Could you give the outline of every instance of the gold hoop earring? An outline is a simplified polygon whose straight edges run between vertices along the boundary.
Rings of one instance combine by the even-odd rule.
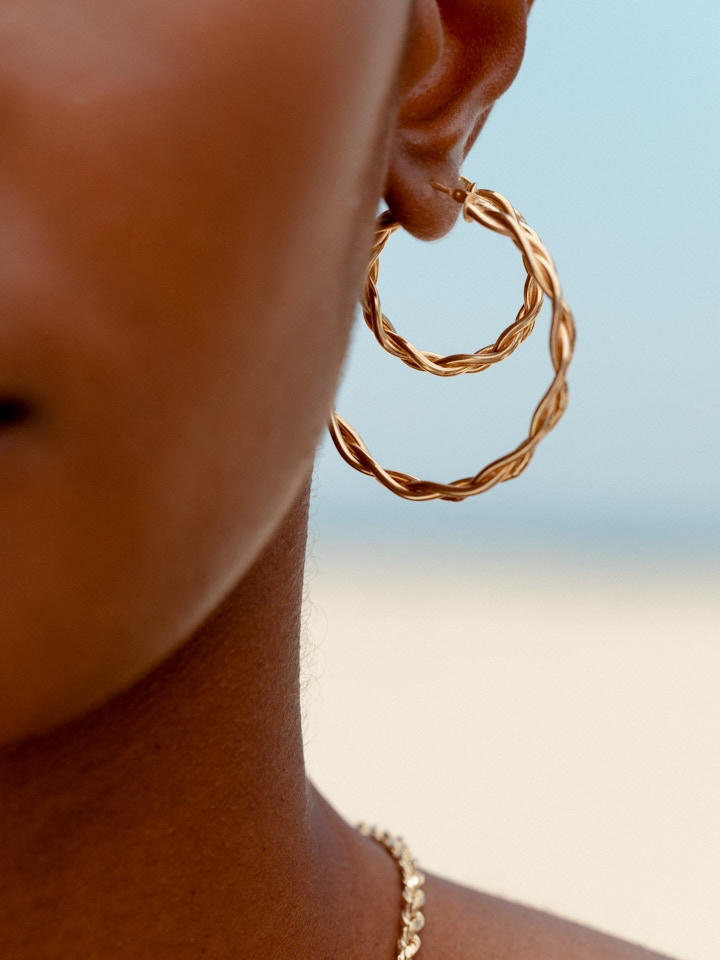
[[[523,303],[514,322],[503,331],[495,342],[471,354],[455,354],[443,357],[436,353],[419,350],[397,332],[394,326],[382,312],[377,286],[379,271],[379,257],[389,239],[399,226],[388,210],[377,219],[375,238],[361,304],[364,320],[382,348],[414,369],[445,377],[482,371],[508,357],[531,333],[544,302],[543,290],[528,268],[524,291]],[[530,229],[506,199],[495,193],[497,200],[503,203],[505,213],[511,222],[518,221],[514,228],[517,234]],[[434,188],[452,194],[450,190],[433,183]],[[476,186],[463,178],[469,192]]]
[[[476,474],[446,484],[422,480],[402,472],[381,467],[373,458],[357,432],[334,411],[328,425],[335,447],[348,464],[364,474],[373,476],[393,493],[410,500],[438,499],[456,501],[485,492],[497,484],[518,476],[527,466],[538,444],[553,428],[564,413],[568,397],[566,374],[574,351],[575,329],[572,315],[562,296],[562,290],[552,259],[537,234],[503,196],[492,191],[479,189],[467,179],[460,178],[460,186],[452,189],[433,182],[433,187],[447,194],[463,206],[464,218],[510,238],[520,251],[527,275],[523,304],[514,322],[501,334],[496,343],[471,354],[456,354],[445,357],[419,350],[398,334],[382,312],[377,291],[380,253],[398,225],[388,210],[378,218],[375,239],[361,303],[365,320],[383,348],[413,368],[442,376],[479,372],[504,359],[530,334],[543,303],[543,293],[551,300],[550,354],[555,376],[534,412],[527,438],[510,453],[492,462]]]

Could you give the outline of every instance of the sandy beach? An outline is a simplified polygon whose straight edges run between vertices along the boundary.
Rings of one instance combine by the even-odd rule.
[[[720,600],[716,572],[700,566],[580,561],[560,564],[539,555],[516,561],[481,561],[471,556],[423,560],[357,550],[352,557],[319,544],[309,565],[305,648],[306,741],[310,769],[315,782],[348,818],[374,821],[402,834],[427,868],[494,893],[569,917],[684,960],[717,960],[720,940]]]

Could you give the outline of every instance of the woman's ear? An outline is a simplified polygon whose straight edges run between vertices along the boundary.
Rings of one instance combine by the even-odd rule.
[[[454,224],[460,209],[457,203],[431,186],[432,181],[454,187],[464,159],[495,102],[512,82],[520,65],[524,49],[529,0],[416,0],[403,66],[397,118],[391,148],[385,196],[393,215],[409,232],[422,239],[434,239],[445,234]]]

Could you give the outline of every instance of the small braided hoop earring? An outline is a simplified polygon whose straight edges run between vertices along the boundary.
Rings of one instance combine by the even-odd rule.
[[[331,413],[328,427],[335,446],[348,464],[364,474],[373,476],[393,493],[410,500],[438,499],[456,501],[485,492],[497,484],[518,476],[527,466],[537,445],[559,421],[567,405],[568,396],[566,374],[574,351],[575,331],[573,317],[562,296],[562,290],[552,259],[535,231],[530,228],[505,197],[490,190],[479,190],[468,179],[460,178],[461,187],[449,188],[433,183],[433,187],[447,194],[463,206],[463,217],[510,238],[520,251],[527,275],[523,304],[514,322],[501,334],[496,343],[471,354],[455,354],[446,357],[418,350],[398,334],[382,312],[378,294],[379,256],[390,236],[398,227],[388,210],[379,217],[362,303],[364,319],[383,348],[413,368],[442,376],[479,372],[508,357],[532,330],[546,293],[552,303],[550,353],[555,376],[533,414],[527,438],[510,453],[494,461],[476,474],[446,484],[421,480],[409,474],[383,468],[373,458],[357,432],[335,412]]]

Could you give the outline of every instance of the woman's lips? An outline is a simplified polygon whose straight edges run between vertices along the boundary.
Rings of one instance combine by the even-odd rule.
[[[19,425],[28,419],[31,413],[30,405],[21,399],[14,397],[0,394],[0,430],[8,429]]]

